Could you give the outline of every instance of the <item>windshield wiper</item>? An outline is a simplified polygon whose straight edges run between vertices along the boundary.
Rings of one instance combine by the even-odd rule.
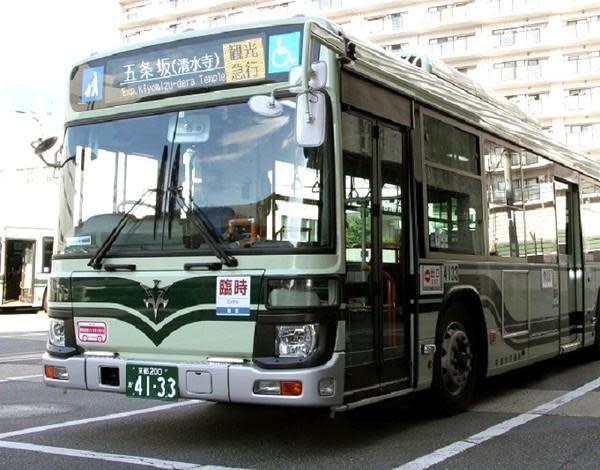
[[[164,196],[164,177],[166,169],[167,158],[168,154],[168,149],[167,145],[164,145],[158,174],[157,179],[157,192],[155,208],[153,231],[153,238],[156,239],[157,230],[160,217],[162,214],[162,207]]]
[[[168,191],[172,194],[174,199],[182,210],[184,210],[189,219],[194,225],[200,231],[206,242],[212,249],[217,257],[228,267],[234,267],[238,266],[238,260],[232,255],[227,253],[221,244],[222,242],[213,231],[211,223],[207,219],[205,214],[197,207],[193,208],[187,203],[180,192],[182,188],[173,187],[169,187]]]
[[[157,192],[157,189],[147,189],[142,195],[119,220],[108,236],[100,246],[93,257],[89,261],[87,265],[96,270],[101,269],[102,265],[101,263],[122,231],[129,220],[129,216],[136,207],[141,204],[148,194],[152,192]]]
[[[168,186],[170,188],[176,188],[179,177],[179,168],[181,152],[181,144],[178,144],[176,148],[175,154],[172,166],[172,171],[170,176],[170,180]],[[167,212],[168,210],[168,228],[167,226],[169,240],[171,238],[172,232],[172,226],[174,215],[175,210],[176,198],[179,191],[175,192],[177,193],[169,192],[168,203]]]

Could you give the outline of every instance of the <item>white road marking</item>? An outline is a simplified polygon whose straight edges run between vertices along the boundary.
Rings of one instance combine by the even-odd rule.
[[[132,416],[146,414],[194,404],[203,403],[197,400],[195,401],[185,401],[136,410],[111,414],[92,418],[87,418],[42,426],[33,427],[15,431],[7,432],[0,435],[0,439],[4,439],[12,437],[42,432],[50,430],[57,429],[86,424],[125,418]]]
[[[15,362],[26,361],[34,359],[42,359],[43,352],[38,352],[34,353],[27,353],[15,355],[5,356],[0,356],[0,364],[7,363]]]
[[[114,454],[84,450],[48,446],[17,442],[4,441],[0,441],[0,448],[4,448],[37,452],[56,455],[99,460],[117,462],[135,465],[142,465],[156,468],[188,470],[186,469],[203,470],[234,470],[230,467],[204,465],[136,456],[118,454]]]
[[[493,438],[500,436],[517,427],[549,413],[557,408],[570,402],[600,387],[600,377],[576,389],[558,397],[527,412],[497,424],[479,433],[473,435],[463,440],[451,444],[438,450],[397,467],[396,470],[421,470],[429,468]]]
[[[35,350],[37,351],[21,351],[16,353],[14,352],[0,353],[0,360],[4,358],[18,357],[19,356],[26,355],[43,354],[43,351],[39,351]]]
[[[47,336],[49,332],[45,331],[43,331],[38,332],[17,332],[9,334],[5,333],[6,334],[0,334],[0,338],[8,339],[13,338],[24,337],[28,337]]]
[[[18,381],[34,378],[40,378],[44,375],[40,374],[36,374],[34,375],[19,376],[13,377],[9,377],[2,379],[0,379],[0,383],[4,383]]]

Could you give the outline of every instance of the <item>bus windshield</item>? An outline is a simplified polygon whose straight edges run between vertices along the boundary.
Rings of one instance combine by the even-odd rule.
[[[280,117],[262,117],[252,112],[246,102],[69,127],[66,133],[63,160],[72,159],[63,167],[59,226],[58,253],[87,256],[94,253],[123,217],[125,226],[111,246],[111,255],[151,251],[174,252],[200,250],[200,254],[209,248],[206,230],[199,230],[199,218],[212,232],[212,237],[228,251],[255,252],[290,250],[301,251],[331,247],[333,222],[332,159],[329,139],[319,148],[309,149],[298,146],[295,139],[295,98],[282,99],[284,111]]]

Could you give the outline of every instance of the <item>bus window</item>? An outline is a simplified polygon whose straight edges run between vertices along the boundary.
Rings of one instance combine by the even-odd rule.
[[[522,160],[523,164],[524,193],[526,225],[527,249],[527,258],[529,262],[548,263],[557,263],[555,210],[554,208],[553,163],[541,157],[533,158],[531,152],[526,152],[526,158]]]
[[[428,163],[426,168],[427,188],[427,204],[429,247],[431,251],[442,251],[471,254],[480,254],[482,250],[482,193],[476,137],[428,116],[424,119],[425,131],[425,158]],[[473,176],[466,175],[471,172]]]
[[[596,184],[590,180],[583,180],[581,187],[581,224],[583,232],[583,247],[586,262],[596,262],[600,261],[600,226],[597,222],[600,217],[600,185]]]
[[[523,202],[523,189],[521,167],[521,153],[491,142],[486,142],[485,169],[487,183],[489,218],[489,254],[493,256],[508,257],[526,257],[525,242],[525,216]]]
[[[49,237],[44,237],[42,247],[42,272],[47,273],[51,272],[51,265],[53,249],[53,242],[54,244],[53,238]]]

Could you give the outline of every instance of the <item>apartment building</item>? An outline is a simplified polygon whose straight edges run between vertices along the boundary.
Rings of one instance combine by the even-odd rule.
[[[122,10],[121,32],[125,41],[130,42],[182,31],[302,14],[324,16],[341,25],[350,33],[364,37],[395,54],[408,50],[427,53],[446,62],[536,116],[543,128],[555,138],[588,154],[600,157],[600,0],[284,0],[119,0]]]

